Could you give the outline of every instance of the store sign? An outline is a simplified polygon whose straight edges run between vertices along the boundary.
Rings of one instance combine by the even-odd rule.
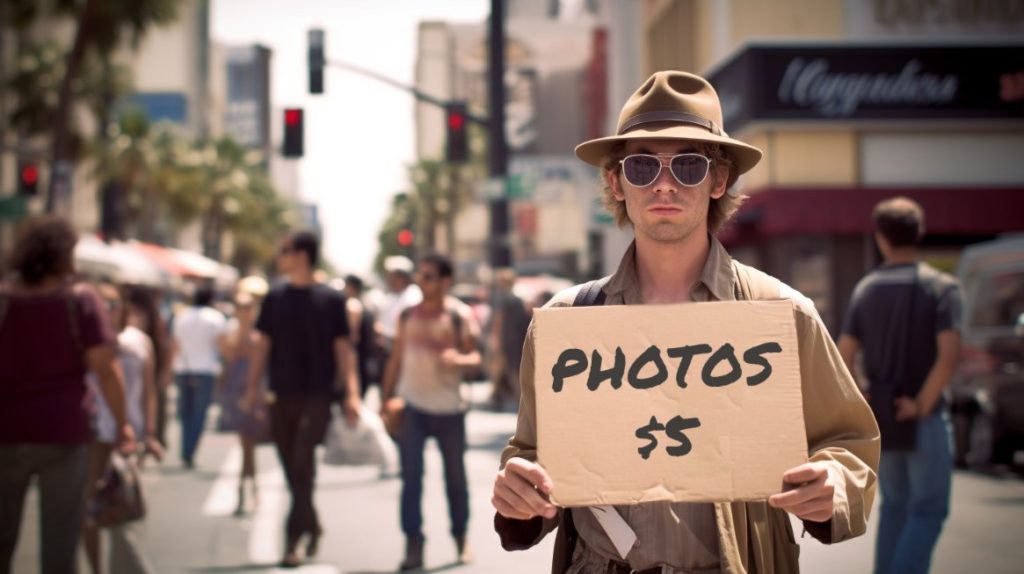
[[[1024,90],[1019,88],[1024,77],[1024,46],[809,46],[753,46],[736,55],[708,78],[721,96],[726,128],[734,132],[753,120],[907,120],[1024,119]]]

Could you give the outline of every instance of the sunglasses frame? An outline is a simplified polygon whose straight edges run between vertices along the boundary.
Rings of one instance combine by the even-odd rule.
[[[674,179],[681,185],[685,187],[696,187],[703,183],[707,178],[710,171],[711,159],[701,153],[693,152],[687,152],[685,153],[639,153],[631,154],[619,160],[621,174],[624,180],[634,187],[640,188],[647,187],[653,184],[660,178],[662,171],[666,166],[666,163],[661,159],[668,158],[669,171]],[[658,171],[654,178],[648,183],[644,185],[639,185],[630,180],[625,171],[625,161],[634,157],[643,157],[656,158],[659,163]],[[698,157],[702,159],[706,162],[705,174],[701,180],[693,184],[689,184],[680,180],[671,168],[671,164],[674,158],[688,156]]]

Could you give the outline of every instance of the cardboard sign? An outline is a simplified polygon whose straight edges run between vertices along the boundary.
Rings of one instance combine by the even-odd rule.
[[[763,499],[782,490],[782,473],[806,461],[808,448],[804,423],[794,311],[791,301],[762,301],[689,304],[540,309],[535,312],[535,372],[539,462],[548,470],[554,483],[553,502],[564,507],[666,501],[726,501]]]

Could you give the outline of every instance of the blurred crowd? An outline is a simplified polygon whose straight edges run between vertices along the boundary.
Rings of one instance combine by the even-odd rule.
[[[184,293],[87,277],[77,272],[73,255],[78,236],[65,219],[45,215],[27,220],[22,226],[0,289],[0,488],[4,511],[0,517],[0,564],[9,565],[17,545],[27,491],[34,478],[40,491],[41,555],[43,572],[74,571],[80,542],[93,572],[105,572],[104,556],[111,572],[153,572],[138,535],[145,513],[138,473],[144,465],[161,462],[172,444],[185,470],[194,468],[205,430],[237,433],[242,454],[235,513],[242,516],[258,506],[255,446],[275,441],[294,496],[284,566],[299,565],[298,541],[306,536],[305,556],[314,556],[321,531],[312,504],[313,451],[324,433],[305,441],[308,461],[300,461],[294,448],[282,444],[275,422],[291,399],[293,381],[283,381],[273,364],[290,350],[280,334],[298,320],[299,337],[328,325],[328,335],[349,345],[360,401],[373,391],[385,417],[397,401],[406,423],[392,435],[402,451],[402,468],[422,468],[423,440],[432,435],[452,449],[445,461],[447,479],[462,484],[461,500],[449,501],[463,513],[452,517],[460,559],[472,559],[465,537],[465,470],[461,462],[465,444],[463,382],[492,381],[489,403],[495,410],[515,412],[519,399],[518,370],[531,313],[570,282],[554,278],[518,279],[512,270],[498,270],[487,285],[455,284],[452,263],[441,255],[415,262],[403,256],[388,256],[381,288],[356,275],[334,278],[317,269],[318,245],[313,234],[295,233],[282,240],[272,280],[255,274],[240,279],[230,291],[209,281],[194,281]],[[409,543],[402,569],[422,566],[423,542],[417,515],[421,485],[411,474],[403,477],[403,526]],[[302,319],[307,304],[294,298],[294,290],[334,294],[314,301],[341,301],[334,318],[325,317],[320,307]],[[329,370],[344,379],[346,356],[328,352]],[[315,395],[324,406],[349,393],[335,382],[330,395]],[[288,306],[286,316],[262,309],[273,301]],[[398,474],[393,462],[380,468],[382,479]],[[289,364],[322,360],[288,355]],[[292,525],[304,511],[310,525]],[[301,418],[322,410],[299,408]],[[308,496],[308,510],[295,509]],[[318,348],[312,339],[298,346]]]

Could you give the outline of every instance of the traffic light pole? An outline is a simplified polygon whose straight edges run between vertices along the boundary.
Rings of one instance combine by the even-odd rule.
[[[504,21],[505,17],[504,0],[491,0],[491,13],[489,21],[489,104],[490,114],[487,118],[466,114],[466,120],[475,122],[486,127],[489,135],[489,157],[490,177],[506,186],[507,168],[507,147],[505,135],[505,86],[504,82],[505,68],[504,56],[505,38]],[[504,193],[499,197],[491,200],[489,205],[490,227],[488,251],[491,268],[511,267],[513,263],[509,238],[509,223],[508,202]],[[382,82],[412,94],[418,100],[447,109],[450,103],[427,94],[414,87],[403,84],[371,70],[340,61],[323,58],[323,36],[321,32],[310,36],[312,42],[320,48],[311,50],[311,65],[322,65],[345,70]],[[322,77],[319,82],[311,82],[311,89],[316,83],[319,89],[313,93],[322,93]]]
[[[417,100],[437,106],[445,109],[451,102],[434,97],[419,90],[416,87],[407,85],[365,68],[348,63],[336,60],[326,60],[325,64],[330,67],[344,70],[376,80],[412,94]],[[489,120],[486,118],[466,113],[466,119],[482,125],[488,125]]]
[[[505,183],[507,172],[507,151],[505,135],[505,88],[504,79],[505,71],[504,52],[505,44],[504,21],[504,0],[491,0],[491,12],[489,25],[489,109],[491,110],[489,128],[490,174],[492,179]],[[493,269],[513,266],[509,239],[509,219],[507,194],[503,193],[490,201],[490,263]]]

